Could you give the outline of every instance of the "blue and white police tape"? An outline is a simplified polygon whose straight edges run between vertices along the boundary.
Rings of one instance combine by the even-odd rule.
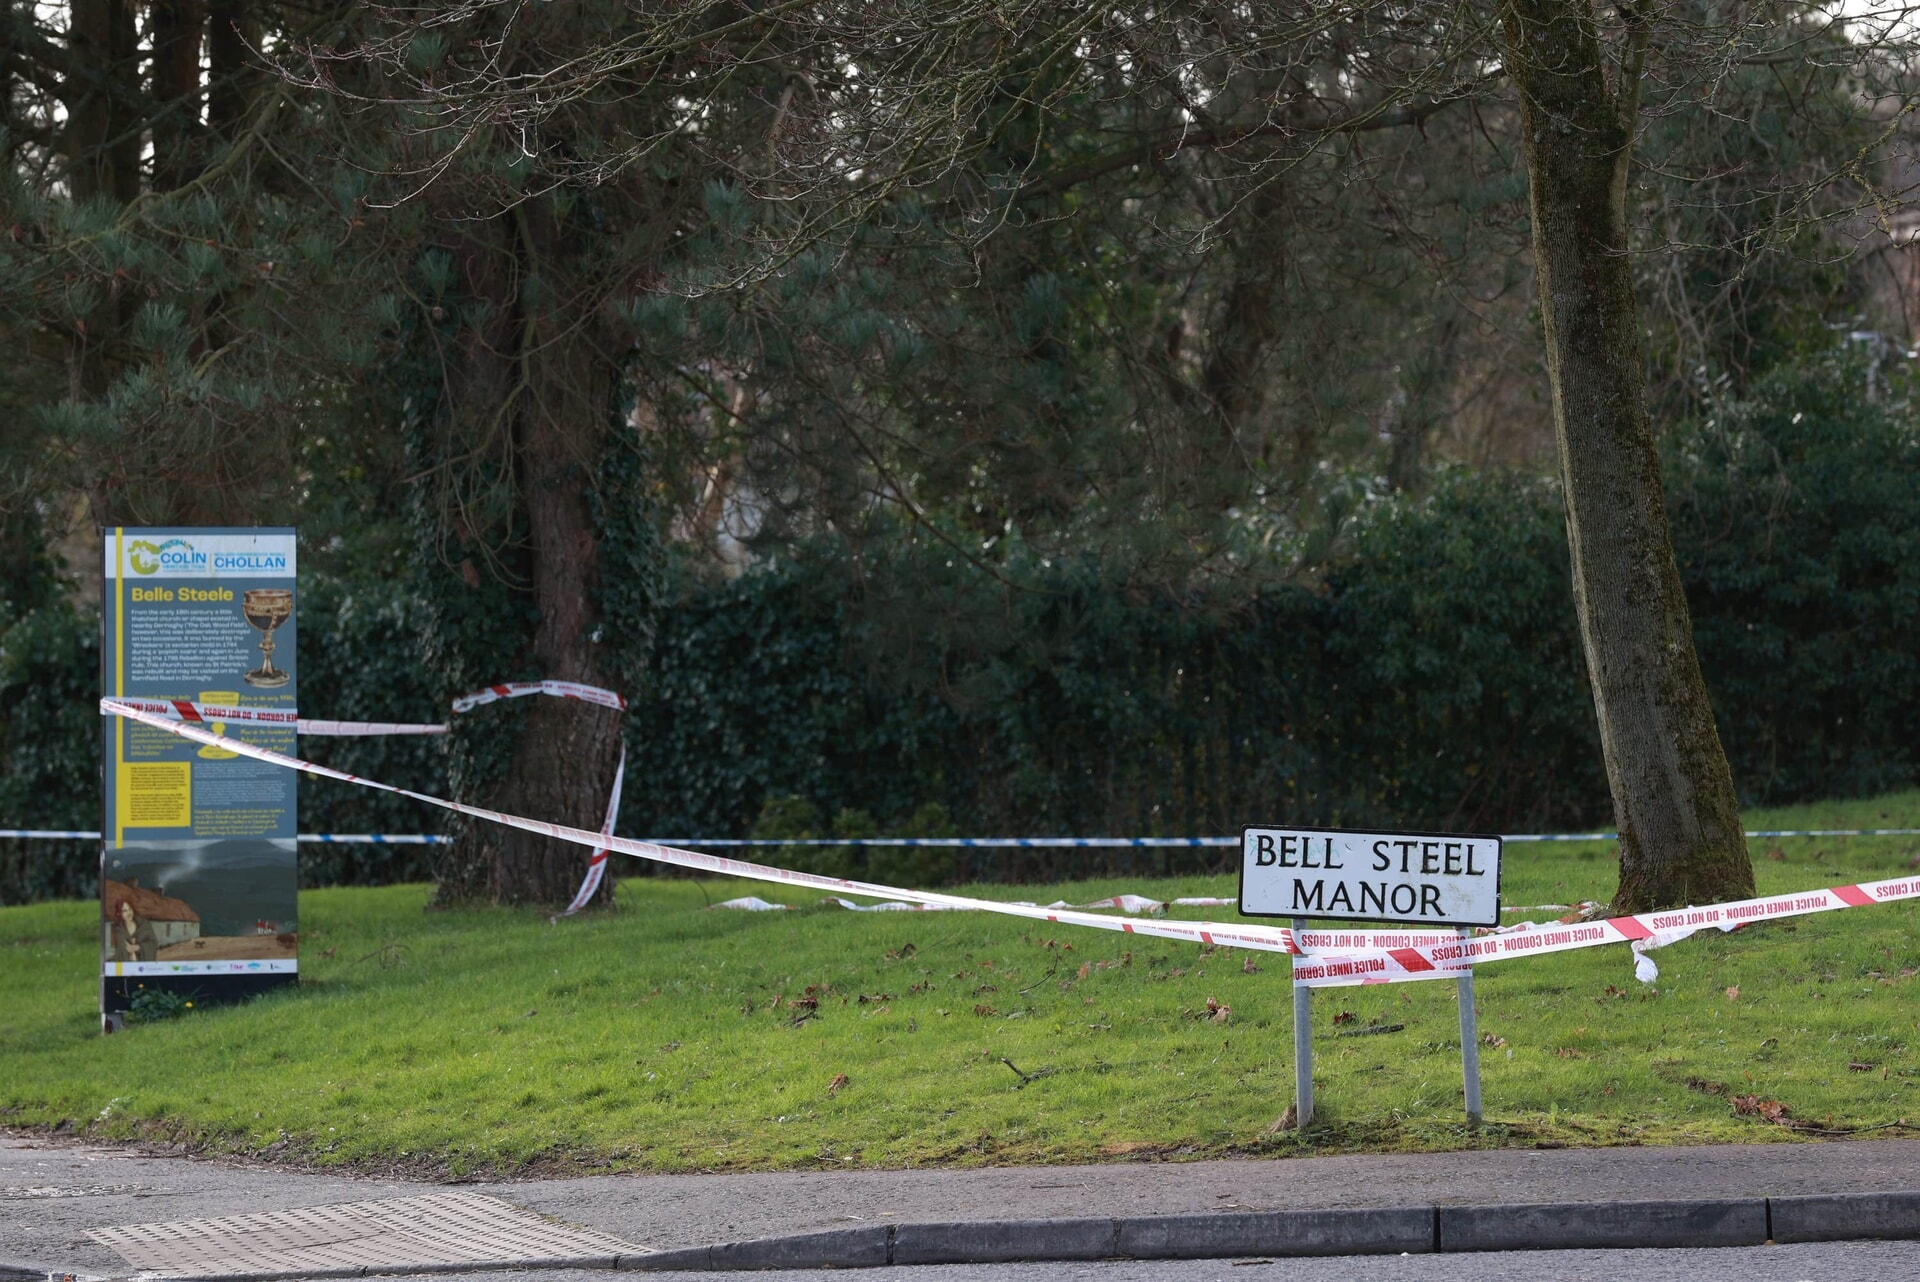
[[[711,848],[796,847],[873,847],[1085,849],[1110,848],[1238,848],[1240,837],[935,837],[913,838],[646,838],[658,844]],[[1742,834],[1749,839],[1920,836],[1920,828],[1751,830]],[[455,839],[440,834],[299,834],[300,842],[343,844],[447,844]],[[100,832],[88,830],[0,829],[0,838],[98,840]],[[1500,840],[1513,843],[1542,842],[1604,841],[1618,839],[1615,833],[1573,833],[1565,834],[1508,834]]]

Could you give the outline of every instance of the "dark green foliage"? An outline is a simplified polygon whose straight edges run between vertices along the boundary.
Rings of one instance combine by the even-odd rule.
[[[1334,725],[1344,723],[1340,744],[1320,746],[1368,786],[1341,807],[1349,822],[1371,822],[1366,815],[1453,830],[1540,831],[1558,824],[1604,824],[1609,813],[1594,715],[1570,597],[1564,518],[1556,490],[1542,483],[1457,473],[1442,478],[1426,501],[1382,504],[1362,528],[1351,564],[1335,574],[1323,603],[1330,612],[1325,673],[1337,686],[1329,700]]]
[[[854,836],[872,825],[894,836],[953,827],[970,834],[1220,834],[1255,820],[1510,829],[1602,821],[1607,803],[1567,590],[1559,507],[1553,491],[1537,483],[1462,475],[1445,479],[1427,499],[1382,501],[1361,523],[1352,560],[1319,587],[1281,587],[1241,601],[1133,590],[1090,567],[1007,560],[997,608],[968,628],[942,617],[947,552],[937,542],[893,540],[894,557],[865,556],[858,590],[833,548],[719,586],[686,585],[660,640],[654,702],[636,715],[635,774],[622,829],[683,835]],[[787,856],[819,871],[934,882],[978,876],[1024,879],[1093,867],[1167,872],[1220,860],[1198,852],[1038,853],[899,851],[812,847]],[[881,625],[872,599],[892,591],[919,600]]]
[[[153,1023],[178,1018],[194,1007],[193,998],[179,991],[173,990],[147,989],[143,987],[133,998],[127,1015],[130,1022],[141,1023]]]
[[[324,572],[304,572],[300,612],[301,706],[306,715],[325,719],[438,723],[447,721],[447,701],[422,662],[417,602],[402,583],[391,581],[347,581]],[[299,787],[300,830],[310,833],[414,833],[439,831],[445,813],[387,793],[325,779],[305,777]],[[443,737],[396,736],[359,738],[303,737],[300,751],[311,760],[357,774],[436,795],[444,795],[448,758]],[[428,878],[434,850],[425,846],[326,845],[307,843],[300,850],[300,872],[303,885],[378,884]]]
[[[663,602],[665,553],[654,494],[657,487],[656,471],[646,438],[634,431],[609,432],[589,499],[595,521],[600,568],[596,587],[607,666],[617,688],[631,699],[645,691],[650,679],[649,667]]]
[[[15,618],[0,617],[0,747],[0,826],[93,831],[99,826],[101,809],[98,614],[81,612],[64,601],[52,601]],[[96,895],[100,854],[96,841],[0,839],[0,904]]]
[[[1726,405],[1668,442],[1665,471],[1676,546],[1721,732],[1744,801],[1773,803],[1838,795],[1863,795],[1912,783],[1920,756],[1914,737],[1920,718],[1920,490],[1920,448],[1911,401],[1902,396],[1868,400],[1868,361],[1839,353],[1759,379],[1749,398]]]
[[[679,571],[663,586],[643,457],[604,462],[598,511],[609,559],[601,600],[629,692],[629,786],[619,831],[634,835],[852,838],[872,835],[1223,834],[1256,819],[1511,831],[1607,825],[1610,811],[1568,591],[1561,506],[1551,485],[1498,475],[1443,474],[1425,497],[1363,497],[1333,566],[1314,584],[1176,594],[1141,587],[1092,562],[1051,563],[1009,539],[987,575],[923,530],[879,532],[856,547],[823,537],[730,581]],[[1767,803],[1910,786],[1917,774],[1911,727],[1920,721],[1920,660],[1910,639],[1920,621],[1920,451],[1909,402],[1889,389],[1869,400],[1865,363],[1838,356],[1764,376],[1750,397],[1670,436],[1666,460],[1669,509],[1709,687],[1743,798]],[[423,651],[421,598],[398,575],[354,580],[316,548],[302,605],[302,709],[323,717],[440,721],[448,691],[500,678],[487,608],[437,635],[463,640],[459,651]],[[0,823],[92,828],[97,816],[97,624],[53,602],[19,614],[0,639]],[[1205,851],[988,852],[828,846],[767,853],[788,866],[929,887],[975,877],[1019,879],[1101,870],[1148,873],[1217,865],[1232,857]],[[433,831],[444,816],[374,792],[309,779],[301,786],[303,831]],[[92,893],[95,854],[90,844],[0,843],[0,895],[9,900]],[[442,740],[306,740],[305,752],[363,774],[446,794]],[[422,847],[306,847],[301,861],[308,884],[421,878],[430,869]],[[648,662],[646,626],[658,598],[667,602]]]

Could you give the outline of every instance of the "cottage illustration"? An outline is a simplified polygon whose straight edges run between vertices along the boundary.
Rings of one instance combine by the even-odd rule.
[[[140,886],[137,877],[124,882],[108,879],[104,882],[103,909],[107,930],[108,961],[158,961],[162,948],[199,939],[202,922],[197,912],[183,901],[156,890]]]

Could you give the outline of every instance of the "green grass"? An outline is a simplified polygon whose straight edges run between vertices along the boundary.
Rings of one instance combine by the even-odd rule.
[[[661,1171],[1045,1162],[1503,1145],[1790,1140],[1802,1133],[1732,1110],[1732,1094],[1757,1094],[1833,1131],[1920,1119],[1920,904],[1885,905],[1700,936],[1656,954],[1662,973],[1654,990],[1637,984],[1622,946],[1487,965],[1478,982],[1488,1126],[1471,1132],[1462,1125],[1456,1005],[1448,982],[1323,990],[1315,996],[1318,1126],[1306,1135],[1267,1132],[1291,1099],[1289,987],[1285,959],[978,915],[706,912],[706,901],[750,892],[805,905],[818,896],[742,884],[635,879],[620,884],[618,912],[558,924],[515,910],[423,913],[423,887],[304,894],[301,986],[239,1008],[203,1009],[104,1038],[96,1030],[96,907],[66,902],[0,910],[0,1122],[306,1162],[456,1175],[617,1167]],[[1763,894],[1897,874],[1920,852],[1915,838],[1756,841]],[[1526,904],[1606,897],[1615,873],[1606,846],[1510,846],[1504,898]],[[1748,815],[1751,826],[1920,826],[1920,792]],[[984,896],[1082,900],[1109,893],[1231,893],[1232,878],[1140,879],[982,890]],[[819,1010],[796,1026],[794,1001],[812,989]],[[1201,1019],[1210,998],[1233,1009],[1226,1024]],[[1336,1034],[1390,1022],[1403,1031],[1347,1038]]]

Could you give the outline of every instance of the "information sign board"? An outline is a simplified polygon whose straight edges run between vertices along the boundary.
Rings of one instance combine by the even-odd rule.
[[[236,1001],[297,979],[296,773],[115,717],[103,718],[104,802],[101,863],[102,955],[101,1009],[109,1031],[127,1011],[161,1014],[182,1004]],[[291,755],[296,749],[295,535],[287,528],[236,529],[115,527],[104,530],[103,695],[187,705],[215,731]],[[223,721],[221,710],[255,715]]]
[[[1243,915],[1393,922],[1443,928],[1499,925],[1500,837],[1441,833],[1249,826],[1243,830],[1239,910]]]

